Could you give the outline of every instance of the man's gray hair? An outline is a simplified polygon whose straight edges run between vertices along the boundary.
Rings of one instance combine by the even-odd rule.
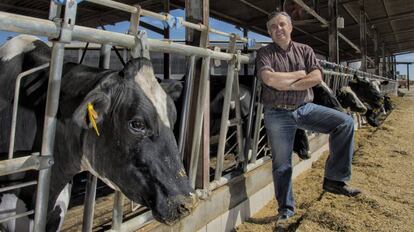
[[[288,13],[284,11],[273,11],[275,12],[271,12],[268,16],[268,19],[266,23],[267,29],[269,29],[269,24],[270,20],[271,20],[279,15],[281,15],[285,16],[288,20],[290,24],[292,24],[292,20]]]

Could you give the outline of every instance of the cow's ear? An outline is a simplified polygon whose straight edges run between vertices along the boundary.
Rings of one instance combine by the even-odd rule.
[[[130,60],[124,67],[124,69],[119,72],[119,75],[123,77],[129,78],[133,78],[139,74],[141,76],[145,77],[150,76],[155,77],[151,61],[147,59],[143,58],[137,58]]]
[[[162,88],[167,94],[169,96],[173,99],[174,103],[175,102],[178,100],[182,93],[183,89],[183,83],[180,81],[173,81],[169,82],[161,82],[160,84]]]
[[[102,121],[104,117],[109,110],[111,101],[109,96],[102,92],[97,93],[89,94],[75,111],[73,115],[73,119],[77,125],[85,129],[93,128],[93,124],[90,119],[92,116],[94,119],[96,124]]]

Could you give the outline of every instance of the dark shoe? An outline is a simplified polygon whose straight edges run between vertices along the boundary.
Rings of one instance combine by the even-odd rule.
[[[294,212],[289,212],[291,213],[285,212],[281,212],[283,213],[279,213],[277,216],[277,221],[278,223],[287,221],[288,219],[294,215]]]
[[[345,183],[341,181],[336,181],[330,180],[325,178],[324,181],[323,186],[323,190],[327,192],[329,192],[335,194],[343,195],[347,196],[352,197],[359,195],[361,192],[359,189],[353,188],[349,186]]]

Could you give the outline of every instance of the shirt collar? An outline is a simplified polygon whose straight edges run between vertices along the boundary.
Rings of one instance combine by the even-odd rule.
[[[290,51],[293,45],[292,39],[289,43],[289,44],[286,50],[282,49],[278,44],[274,43],[273,43],[276,50],[279,52],[285,53]]]

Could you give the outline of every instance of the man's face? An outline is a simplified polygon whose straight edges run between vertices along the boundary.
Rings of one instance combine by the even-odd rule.
[[[293,29],[291,23],[287,17],[283,15],[278,15],[267,22],[268,30],[268,32],[274,42],[280,45],[283,44],[290,42],[291,38],[291,33]]]

